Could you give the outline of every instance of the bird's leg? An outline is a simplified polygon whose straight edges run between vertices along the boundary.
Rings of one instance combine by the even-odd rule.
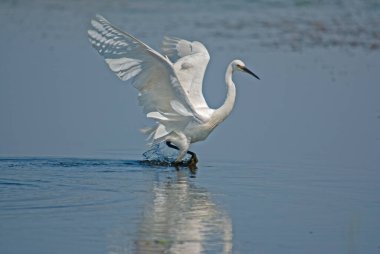
[[[177,146],[173,145],[170,141],[166,141],[166,145],[170,147],[171,148],[178,150],[180,150]]]
[[[198,161],[197,157],[195,153],[191,151],[187,151],[187,153],[191,155],[190,164],[194,164],[195,165]]]
[[[197,157],[195,153],[191,151],[187,151],[185,152],[191,155],[191,156],[188,166],[192,168],[196,169],[196,164],[198,161]],[[177,146],[173,145],[170,141],[166,141],[166,144],[167,146],[177,150],[181,151]],[[175,163],[180,163],[180,161],[176,161]],[[183,157],[180,154],[179,158]]]
[[[184,163],[180,160],[183,158],[184,154],[184,152],[182,152],[181,151],[177,146],[173,145],[170,141],[166,141],[166,145],[169,147],[177,150],[180,151],[180,153],[176,160],[173,164],[176,169],[179,170],[179,166],[182,166],[183,164]]]

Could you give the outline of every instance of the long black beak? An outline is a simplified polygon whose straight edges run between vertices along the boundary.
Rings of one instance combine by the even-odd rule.
[[[250,74],[259,80],[260,80],[260,78],[246,67],[245,66],[240,68],[245,72],[249,73]]]

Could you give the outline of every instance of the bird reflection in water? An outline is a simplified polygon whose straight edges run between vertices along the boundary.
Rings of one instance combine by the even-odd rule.
[[[152,189],[152,201],[146,206],[141,220],[139,224],[133,245],[134,253],[189,253],[193,254],[202,253],[232,253],[232,226],[231,221],[227,214],[220,209],[211,199],[211,194],[204,188],[198,187],[191,177],[192,173],[184,169],[180,169],[174,173],[170,171],[170,175],[159,173]],[[119,252],[114,250],[112,253],[130,253],[130,251],[124,252]]]
[[[204,253],[209,247],[218,251],[218,253],[231,253],[232,245],[232,228],[230,219],[212,201],[206,189],[198,187],[189,178],[189,173],[185,170],[178,170],[175,179],[167,179],[155,182],[153,189],[153,202],[146,210],[138,232],[138,239],[136,242],[136,253]]]

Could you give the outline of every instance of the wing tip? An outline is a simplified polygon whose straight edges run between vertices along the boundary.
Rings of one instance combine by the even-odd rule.
[[[94,19],[97,20],[103,20],[108,22],[108,21],[105,17],[104,19],[104,15],[103,17],[102,15],[97,13],[93,19],[94,21]]]

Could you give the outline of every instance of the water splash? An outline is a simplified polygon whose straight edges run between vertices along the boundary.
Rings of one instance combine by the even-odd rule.
[[[152,145],[150,149],[143,153],[144,160],[150,162],[160,164],[166,164],[170,165],[174,163],[178,155],[179,151],[168,147],[164,142],[163,142],[153,145]],[[187,154],[183,160],[184,163],[188,163],[190,160],[191,156]]]

